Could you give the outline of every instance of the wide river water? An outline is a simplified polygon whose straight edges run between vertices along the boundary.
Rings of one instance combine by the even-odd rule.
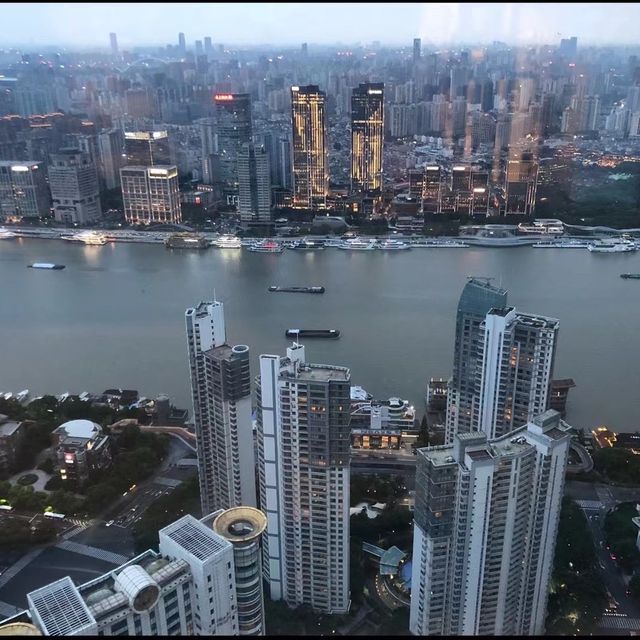
[[[640,254],[592,254],[585,250],[516,248],[415,249],[402,252],[350,252],[331,249],[315,252],[286,251],[281,254],[260,254],[237,250],[180,251],[154,245],[119,243],[96,248],[58,240],[21,239],[0,241],[0,391],[32,390],[30,394],[100,392],[109,387],[136,388],[146,397],[165,392],[180,406],[191,408],[184,319],[185,308],[214,296],[224,302],[228,342],[252,347],[252,375],[256,374],[259,353],[284,354],[288,341],[283,334],[287,328],[334,328],[342,331],[340,340],[307,340],[307,361],[350,366],[353,384],[361,385],[377,398],[404,397],[423,413],[426,381],[431,376],[449,376],[452,366],[456,305],[468,275],[491,276],[509,290],[509,302],[519,310],[559,318],[560,330],[554,377],[574,377],[577,387],[570,392],[567,419],[572,425],[589,429],[603,423],[618,431],[640,430],[640,281],[620,279],[620,272],[640,272]],[[270,285],[325,285],[325,295],[268,293]],[[28,270],[27,265],[39,261],[66,264],[64,271]]]

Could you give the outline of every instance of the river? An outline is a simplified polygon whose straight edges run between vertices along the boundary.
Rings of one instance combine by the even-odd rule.
[[[422,414],[426,381],[431,376],[449,376],[452,368],[456,305],[468,275],[491,276],[509,290],[509,302],[519,310],[556,317],[561,321],[554,377],[574,377],[577,387],[570,392],[567,421],[586,430],[603,423],[620,432],[640,429],[640,281],[620,279],[620,272],[640,272],[640,254],[596,255],[585,250],[514,248],[416,249],[401,252],[287,251],[281,254],[261,254],[235,250],[180,251],[152,245],[120,243],[94,247],[56,240],[18,239],[0,241],[0,391],[31,390],[31,394],[100,391],[110,387],[135,388],[144,396],[167,392],[178,406],[190,407],[184,312],[187,307],[215,296],[225,304],[228,342],[250,345],[254,376],[260,353],[284,354],[288,342],[284,335],[286,328],[336,328],[343,333],[338,341],[306,341],[308,361],[349,366],[353,384],[361,385],[380,400],[394,395],[409,399]],[[268,285],[325,285],[325,295],[267,293]],[[26,266],[36,261],[63,263],[64,271],[29,270]]]

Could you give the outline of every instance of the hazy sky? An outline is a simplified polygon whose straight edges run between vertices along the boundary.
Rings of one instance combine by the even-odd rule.
[[[221,3],[134,3],[76,4],[54,3],[3,3],[0,7],[0,47],[10,44],[56,44],[108,46],[108,32],[116,31],[121,49],[137,44],[176,43],[178,31],[183,31],[191,47],[194,41],[210,34],[214,43],[243,44],[356,43],[369,43],[376,40],[386,43],[409,43],[415,37],[421,37],[425,43],[486,42],[497,40],[512,43],[556,43],[560,37],[576,35],[581,42],[634,44],[639,42],[640,3],[565,4],[561,3],[512,3],[492,4],[470,3],[400,3],[396,4],[302,3],[229,4]]]

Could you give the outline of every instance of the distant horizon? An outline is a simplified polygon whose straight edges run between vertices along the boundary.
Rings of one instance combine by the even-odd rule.
[[[581,4],[557,3],[387,3],[367,5],[348,3],[244,3],[238,4],[216,3],[157,3],[153,5],[114,3],[77,4],[33,3],[27,4],[5,3],[0,10],[4,29],[10,38],[0,43],[0,48],[64,47],[70,49],[109,49],[109,32],[116,32],[120,49],[163,46],[178,43],[178,32],[185,32],[188,48],[193,48],[195,41],[210,35],[213,43],[235,48],[248,47],[296,47],[306,42],[311,46],[354,46],[376,42],[385,47],[410,47],[414,37],[419,37],[426,48],[462,45],[485,46],[497,41],[513,46],[557,45],[561,38],[576,36],[580,46],[633,46],[640,43],[637,27],[640,22],[640,3]]]

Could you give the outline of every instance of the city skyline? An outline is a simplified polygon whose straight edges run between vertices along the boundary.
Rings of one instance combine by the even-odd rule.
[[[635,40],[635,25],[640,17],[640,6],[626,3],[603,3],[582,5],[578,12],[575,4],[527,3],[407,3],[374,5],[370,7],[371,21],[362,20],[362,5],[350,3],[279,3],[230,5],[225,3],[164,5],[157,18],[149,19],[148,6],[138,3],[71,4],[33,3],[28,22],[24,20],[24,4],[8,3],[3,6],[3,16],[6,33],[11,35],[6,45],[67,45],[72,47],[88,45],[108,50],[110,46],[110,32],[116,34],[119,49],[178,41],[178,32],[184,33],[188,48],[193,48],[195,40],[209,33],[214,44],[237,45],[299,45],[304,42],[314,45],[370,43],[377,41],[383,44],[402,45],[410,49],[414,38],[421,38],[423,46],[457,43],[489,43],[496,40],[511,44],[551,44],[561,37],[577,36],[583,44],[633,44]],[[353,24],[358,24],[358,31],[354,36]],[[285,20],[289,28],[281,29]]]

